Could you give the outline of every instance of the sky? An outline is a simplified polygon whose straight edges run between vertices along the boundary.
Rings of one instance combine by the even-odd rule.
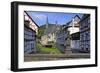
[[[28,14],[37,24],[38,25],[40,26],[46,24],[47,19],[48,17],[48,22],[51,24],[55,24],[57,22],[58,25],[62,25],[65,24],[70,21],[73,17],[77,15],[81,18],[83,14],[79,13],[68,13],[54,12],[37,12],[31,11],[27,11]]]

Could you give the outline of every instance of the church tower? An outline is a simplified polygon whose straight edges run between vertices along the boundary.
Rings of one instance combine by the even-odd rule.
[[[46,16],[46,21],[45,26],[45,30],[44,34],[47,34],[48,32],[48,27],[49,23],[48,20],[48,16]]]
[[[48,19],[48,15],[46,18],[46,29],[48,29],[48,23],[49,25]]]

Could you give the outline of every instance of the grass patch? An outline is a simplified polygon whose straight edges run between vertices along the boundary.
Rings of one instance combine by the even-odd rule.
[[[47,54],[61,54],[61,52],[58,48],[54,47],[54,46],[50,48],[42,46],[40,43],[37,43],[36,46],[38,53]]]

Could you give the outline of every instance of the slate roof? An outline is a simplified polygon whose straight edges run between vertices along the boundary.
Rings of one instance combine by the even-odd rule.
[[[77,14],[74,18],[74,21],[78,22],[73,26],[79,26],[79,24],[78,24],[80,20],[80,18]],[[68,25],[66,26],[72,26],[73,24],[73,20],[72,20],[67,23]]]

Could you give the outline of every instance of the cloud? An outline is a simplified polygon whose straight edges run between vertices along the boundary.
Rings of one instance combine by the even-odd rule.
[[[46,19],[46,15],[42,14],[34,13],[32,14],[32,18],[33,18],[37,19],[41,21]]]
[[[28,13],[33,20],[40,26],[44,24],[45,24],[46,20],[46,16],[47,17],[45,14],[38,12],[28,12]]]

